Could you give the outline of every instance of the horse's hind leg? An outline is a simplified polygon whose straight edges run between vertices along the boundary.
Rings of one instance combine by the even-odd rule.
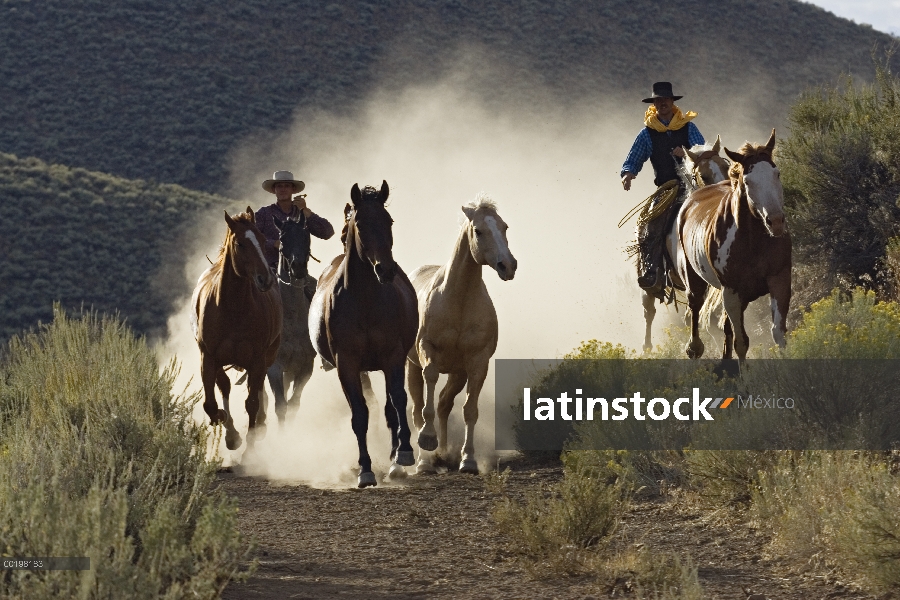
[[[223,403],[225,408],[224,413],[226,415],[224,421],[226,432],[225,438],[226,446],[229,450],[234,450],[241,446],[242,440],[240,435],[234,427],[232,416],[230,410],[230,402],[231,382],[224,370],[220,367],[217,372],[215,381],[221,392],[223,397]]]
[[[723,360],[731,360],[733,356],[733,347],[734,337],[732,323],[730,319],[726,317],[723,325],[724,335]]]
[[[362,391],[358,366],[354,364],[349,365],[338,356],[336,360],[339,379],[343,390],[351,409],[351,425],[358,442],[360,471],[358,478],[358,488],[377,485],[376,479],[371,469],[371,459],[367,449],[366,439],[369,416],[369,412]]]
[[[642,302],[645,321],[646,325],[645,332],[645,338],[643,346],[644,353],[650,352],[653,348],[651,340],[651,334],[652,324],[657,310],[655,304],[657,298],[646,291],[642,291]]]
[[[300,366],[300,371],[294,375],[291,393],[290,397],[287,403],[287,417],[292,419],[299,409],[302,392],[312,375],[314,363],[313,360],[314,356],[311,356],[310,359]]]
[[[275,397],[275,410],[280,426],[284,425],[285,418],[287,410],[287,405],[285,397],[284,372],[281,362],[277,361],[271,365],[267,371],[267,377],[271,388]]]
[[[249,422],[247,435],[248,446],[252,444],[256,441],[262,440],[265,436],[265,430],[264,417],[260,423],[261,402],[264,397],[264,384],[266,371],[262,365],[256,367],[248,368],[248,395],[245,405],[249,418]]]
[[[705,300],[705,296],[708,286],[704,280],[691,269],[689,269],[687,275],[687,292],[688,306],[690,310],[691,330],[691,337],[685,349],[689,358],[694,359],[698,359],[703,356],[704,349],[704,345],[699,336],[699,325],[700,313]]]
[[[460,373],[450,373],[447,381],[440,393],[437,409],[438,425],[438,454],[445,454],[447,450],[448,440],[448,433],[447,429],[449,416],[452,410],[456,396],[460,393],[465,386],[467,378],[465,371]]]

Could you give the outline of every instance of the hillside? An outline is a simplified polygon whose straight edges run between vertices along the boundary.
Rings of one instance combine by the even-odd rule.
[[[427,2],[357,0],[339,3],[279,0],[253,0],[215,5],[199,0],[5,0],[0,7],[0,151],[128,177],[175,183],[210,192],[226,192],[228,152],[249,136],[264,136],[285,126],[297,108],[317,107],[340,113],[351,111],[375,89],[437,80],[459,65],[465,50],[477,49],[479,65],[489,63],[498,72],[474,84],[486,97],[528,103],[530,88],[544,87],[560,102],[633,100],[645,94],[653,80],[669,78],[695,98],[728,92],[747,96],[747,106],[782,125],[789,104],[805,86],[834,80],[838,72],[849,71],[863,79],[872,78],[871,49],[891,42],[890,37],[795,0],[724,1],[715,3],[686,0],[661,13],[652,0],[528,0],[509,4],[458,0]]]
[[[121,314],[136,331],[150,334],[163,332],[174,301],[185,291],[179,268],[165,273],[164,264],[182,264],[187,229],[197,225],[193,218],[212,205],[227,206],[226,199],[172,185],[128,180],[82,169],[47,164],[37,159],[20,159],[10,154],[0,154],[0,205],[4,211],[0,224],[0,335],[0,341],[40,321],[51,322],[53,302],[59,300],[65,308],[91,307],[104,312]]]

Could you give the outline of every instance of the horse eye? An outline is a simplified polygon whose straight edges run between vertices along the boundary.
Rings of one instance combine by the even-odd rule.
[[[476,235],[478,236],[482,235],[482,231],[476,228],[475,231]]]

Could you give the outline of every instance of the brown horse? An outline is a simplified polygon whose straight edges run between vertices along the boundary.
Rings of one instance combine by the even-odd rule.
[[[346,210],[347,218],[344,254],[336,257],[320,276],[316,292],[310,307],[309,328],[313,344],[321,358],[336,367],[341,385],[351,409],[351,424],[359,446],[359,487],[376,485],[366,441],[369,414],[362,390],[360,374],[365,371],[383,371],[385,378],[387,394],[385,414],[392,439],[391,459],[400,467],[414,464],[407,415],[407,396],[404,386],[404,368],[407,355],[415,340],[418,323],[416,294],[408,278],[392,257],[392,220],[384,205],[390,190],[385,180],[380,191],[368,186],[362,191],[355,184],[351,191],[351,203]]]
[[[274,285],[276,280],[263,255],[264,237],[256,227],[253,212],[249,206],[246,212],[231,218],[226,211],[225,219],[228,226],[225,239],[215,263],[201,275],[192,297],[192,328],[201,353],[201,376],[205,394],[204,409],[214,425],[223,421],[226,427],[226,447],[235,451],[241,444],[241,437],[234,427],[229,405],[230,382],[223,368],[230,365],[242,368],[248,373],[248,397],[245,404],[249,416],[248,445],[264,436],[265,407],[260,404],[267,369],[273,362],[279,348],[282,325],[282,305],[278,286]],[[222,392],[225,410],[218,409],[215,393],[216,384]]]
[[[685,258],[681,274],[687,288],[688,304],[691,311],[691,338],[685,350],[690,358],[699,358],[705,350],[698,334],[699,318],[709,287],[716,289],[706,300],[708,305],[721,294],[725,314],[723,359],[732,359],[732,349],[744,361],[750,341],[744,329],[743,313],[750,302],[766,294],[770,294],[773,324],[772,331],[775,342],[782,347],[785,343],[786,320],[791,296],[791,239],[786,228],[783,209],[783,193],[779,171],[773,160],[775,133],[774,129],[766,145],[744,144],[737,153],[725,149],[725,153],[732,161],[728,180],[695,191],[679,215],[678,229]]]
[[[679,264],[684,262],[677,230],[677,219],[673,219],[670,227],[666,235],[665,260],[668,278],[660,278],[656,288],[642,291],[642,300],[645,322],[645,337],[643,349],[646,353],[653,349],[651,338],[652,324],[656,314],[656,301],[664,302],[674,299],[674,290],[684,291],[685,287],[680,278]],[[685,159],[682,167],[689,189],[710,185],[727,179],[729,163],[719,155],[720,141],[718,135],[714,145],[698,145],[685,150]],[[667,289],[666,285],[670,284],[672,289]]]

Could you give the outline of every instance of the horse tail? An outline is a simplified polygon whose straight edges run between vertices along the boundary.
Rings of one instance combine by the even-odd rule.
[[[710,286],[707,291],[704,301],[699,314],[699,323],[702,328],[709,330],[713,315],[717,308],[723,307],[722,294],[722,290]],[[722,308],[718,325],[719,329],[724,328],[724,322],[726,315],[724,308]]]

